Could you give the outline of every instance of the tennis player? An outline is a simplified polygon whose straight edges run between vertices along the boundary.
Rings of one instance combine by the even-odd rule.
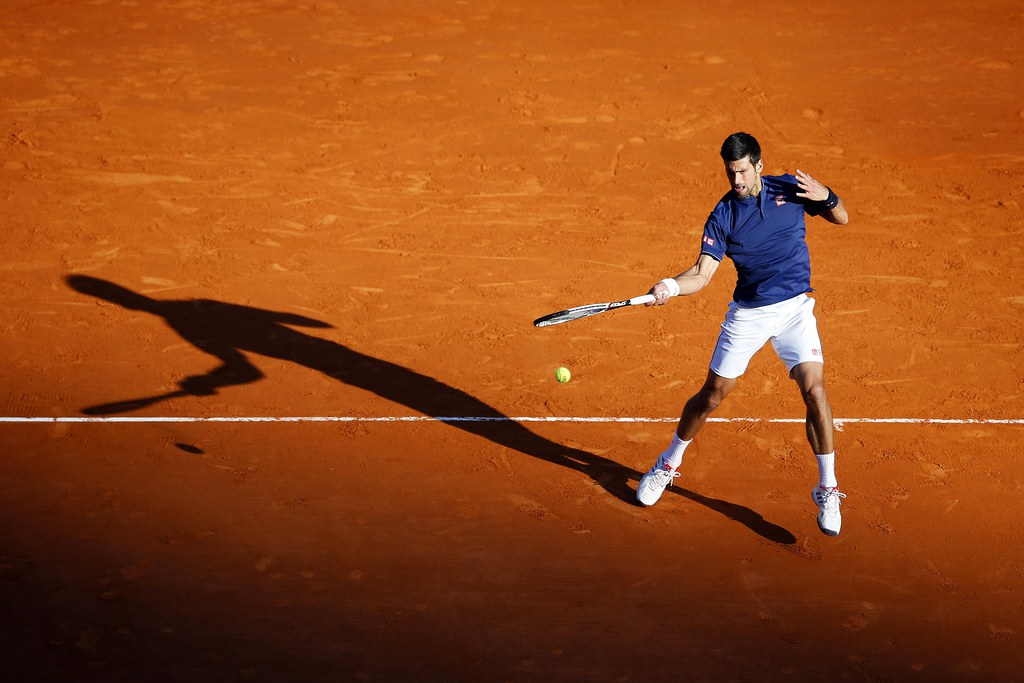
[[[817,521],[820,530],[828,536],[838,536],[841,526],[840,500],[846,496],[839,491],[836,475],[832,412],[823,381],[823,354],[813,310],[816,302],[806,294],[811,291],[809,251],[805,239],[805,215],[820,216],[833,224],[846,224],[849,216],[842,200],[828,187],[799,169],[794,175],[762,176],[763,164],[759,143],[753,136],[742,132],[728,136],[720,150],[731,189],[717,204],[705,223],[700,253],[694,266],[674,277],[661,280],[649,291],[656,299],[647,306],[664,305],[672,296],[693,294],[707,287],[724,256],[731,258],[737,271],[737,283],[702,388],[687,401],[671,443],[641,480],[636,496],[645,507],[655,504],[679,472],[684,452],[711,414],[734,387],[754,354],[769,341],[799,388],[806,407],[806,434],[819,467],[819,481],[812,491],[812,499],[818,508]]]

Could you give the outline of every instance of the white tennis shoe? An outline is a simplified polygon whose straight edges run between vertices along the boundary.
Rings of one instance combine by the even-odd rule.
[[[818,527],[824,534],[834,537],[839,535],[842,523],[840,508],[842,498],[846,498],[846,494],[841,493],[837,487],[825,488],[817,485],[812,491],[812,499],[819,509],[817,520]]]
[[[642,477],[637,492],[637,499],[643,506],[653,506],[660,498],[664,491],[680,473],[676,470],[666,468],[660,457],[654,467]]]

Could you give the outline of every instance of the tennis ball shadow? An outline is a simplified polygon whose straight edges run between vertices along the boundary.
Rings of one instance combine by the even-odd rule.
[[[196,446],[189,444],[179,442],[174,444],[176,448],[183,451],[194,454],[203,454],[206,452],[204,450]]]

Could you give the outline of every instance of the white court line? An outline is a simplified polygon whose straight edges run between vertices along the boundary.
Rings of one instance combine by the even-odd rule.
[[[415,422],[512,422],[524,423],[537,422],[562,423],[654,423],[677,422],[679,417],[574,417],[540,416],[509,417],[501,416],[476,417],[468,416],[399,416],[395,417],[373,416],[341,416],[249,417],[243,416],[221,417],[191,417],[129,416],[91,417],[0,417],[0,423],[251,423],[272,422],[291,423],[314,422],[358,422],[362,423]],[[933,418],[834,418],[837,427],[847,424],[920,424],[956,425],[1024,425],[1024,419],[955,419]],[[744,417],[722,418],[711,417],[707,421],[722,423],[804,423],[804,418],[787,418],[775,419]]]

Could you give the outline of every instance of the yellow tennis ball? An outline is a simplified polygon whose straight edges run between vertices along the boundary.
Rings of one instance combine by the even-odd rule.
[[[555,377],[559,383],[565,383],[569,381],[571,377],[570,371],[565,367],[558,367],[555,372]]]

